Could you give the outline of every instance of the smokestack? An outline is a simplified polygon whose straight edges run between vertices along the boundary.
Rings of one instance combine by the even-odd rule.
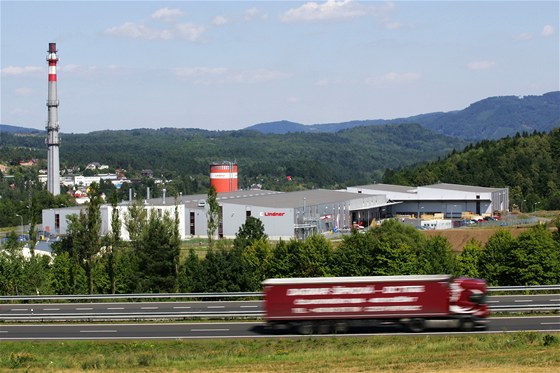
[[[48,63],[48,97],[47,104],[48,110],[47,137],[48,157],[47,190],[55,196],[60,194],[60,182],[59,159],[59,137],[58,132],[59,128],[58,121],[58,107],[59,103],[57,97],[57,74],[56,69],[58,60],[56,47],[56,43],[49,43],[49,47],[48,54],[46,59]]]

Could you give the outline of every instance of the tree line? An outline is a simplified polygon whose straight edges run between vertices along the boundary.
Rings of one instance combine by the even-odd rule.
[[[383,178],[384,183],[403,185],[426,185],[440,182],[491,187],[500,187],[509,186],[510,202],[525,210],[522,212],[531,212],[530,207],[538,203],[539,208],[546,210],[560,210],[560,142],[560,128],[556,128],[548,133],[524,133],[494,141],[485,140],[473,145],[469,145],[461,152],[454,151],[443,159],[396,171],[387,169]]]
[[[411,275],[416,274],[446,274],[485,278],[491,286],[560,284],[560,221],[556,221],[556,232],[541,223],[514,238],[508,230],[499,230],[484,244],[471,239],[461,253],[455,253],[447,239],[442,236],[427,237],[413,227],[394,220],[388,220],[364,233],[353,232],[335,243],[321,235],[314,235],[302,240],[271,242],[266,235],[261,220],[250,216],[237,233],[234,240],[213,240],[206,255],[201,257],[193,248],[182,254],[178,228],[178,218],[169,214],[149,214],[139,205],[131,205],[124,223],[130,235],[130,241],[123,241],[119,235],[121,223],[116,212],[111,216],[112,234],[99,236],[99,200],[94,198],[86,211],[72,218],[67,236],[61,241],[53,245],[53,259],[43,256],[32,255],[27,260],[21,253],[22,246],[14,232],[0,248],[0,295],[42,294],[61,294],[195,292],[261,291],[261,282],[267,278],[290,277]]]

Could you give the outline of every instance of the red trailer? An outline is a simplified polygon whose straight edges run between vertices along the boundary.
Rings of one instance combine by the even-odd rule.
[[[303,334],[334,332],[345,332],[349,326],[396,323],[407,326],[410,331],[419,332],[431,327],[457,328],[463,330],[484,329],[489,311],[485,302],[487,290],[485,280],[466,278],[453,278],[447,275],[424,275],[418,276],[325,277],[321,278],[294,278],[268,279],[263,282],[264,292],[265,319],[268,325],[274,328],[294,327]]]

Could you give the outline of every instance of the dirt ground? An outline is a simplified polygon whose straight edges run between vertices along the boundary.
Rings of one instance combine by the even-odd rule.
[[[430,237],[440,235],[447,238],[452,246],[454,251],[462,251],[466,243],[472,238],[480,242],[485,245],[490,237],[500,229],[506,229],[510,231],[514,237],[516,237],[523,232],[527,231],[531,227],[523,227],[515,226],[515,227],[475,228],[458,228],[443,230],[428,230],[421,232]]]

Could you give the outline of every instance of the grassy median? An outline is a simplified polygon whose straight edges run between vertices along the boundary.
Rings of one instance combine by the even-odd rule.
[[[0,371],[53,372],[101,371],[106,372],[348,372],[489,372],[497,373],[516,372],[560,372],[560,334],[546,333],[517,333],[450,336],[405,336],[277,338],[152,341],[64,341],[42,342],[0,342]]]

